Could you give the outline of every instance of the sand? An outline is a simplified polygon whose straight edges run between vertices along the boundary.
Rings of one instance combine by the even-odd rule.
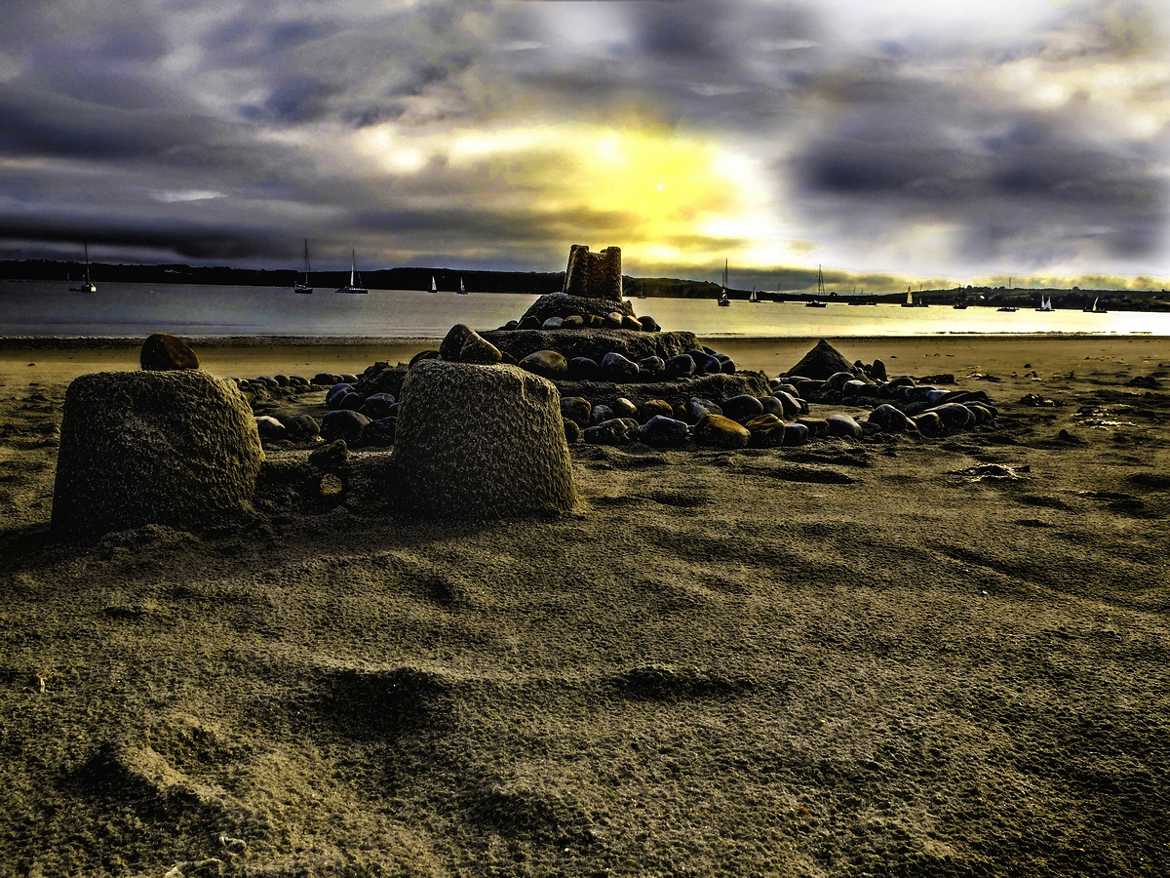
[[[584,503],[571,517],[484,527],[419,523],[344,504],[304,515],[270,506],[248,531],[201,534],[150,527],[83,544],[58,544],[46,533],[62,395],[72,374],[134,362],[134,350],[0,350],[0,875],[159,875],[184,862],[181,874],[366,876],[402,874],[1167,875],[1170,855],[1170,339],[850,339],[838,345],[849,358],[883,358],[892,373],[951,374],[1003,403],[1000,426],[932,442],[829,442],[797,449],[695,453],[577,447],[573,464]],[[374,359],[403,359],[420,346],[198,350],[211,371],[234,375],[357,370]],[[775,372],[798,360],[809,341],[718,342],[740,365]],[[1010,465],[1020,478],[979,480],[955,473],[985,464]],[[1162,374],[1162,390],[1126,386],[1132,377]],[[1064,403],[1053,409],[1019,404],[1029,392]]]

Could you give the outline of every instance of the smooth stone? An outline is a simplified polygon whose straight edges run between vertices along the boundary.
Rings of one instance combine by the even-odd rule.
[[[289,376],[289,385],[299,388],[302,388],[310,386],[310,382],[305,377],[298,375]]]
[[[345,394],[337,403],[337,408],[346,410],[359,411],[364,402],[365,398],[359,392],[352,391]]]
[[[467,341],[477,333],[465,324],[457,323],[451,327],[439,346],[439,353],[442,359],[449,361],[457,361],[461,350]]]
[[[528,371],[547,378],[563,378],[568,371],[568,362],[565,357],[556,351],[543,350],[531,353],[520,361],[520,367]]]
[[[660,357],[655,355],[643,358],[637,361],[641,375],[648,379],[655,379],[661,377],[665,370],[665,361]]]
[[[273,380],[281,387],[286,387],[290,384],[290,380],[288,376],[282,374],[278,374],[273,376]]]
[[[624,397],[620,397],[615,399],[611,406],[616,417],[623,418],[635,418],[638,413],[638,407],[630,400]]]
[[[758,398],[763,408],[765,414],[773,414],[781,418],[785,417],[784,405],[776,396],[767,396]]]
[[[312,384],[320,386],[325,385],[331,386],[338,383],[338,376],[331,373],[326,373],[322,372],[313,376],[312,380]]]
[[[344,373],[340,376],[343,383],[357,384],[359,380],[358,376],[351,373]]]
[[[412,356],[408,364],[408,368],[413,368],[418,364],[430,360],[441,359],[440,351],[427,349],[419,352]]]
[[[637,318],[643,330],[649,332],[661,332],[661,327],[653,317],[647,315]]]
[[[822,436],[828,433],[829,426],[827,420],[822,418],[804,417],[799,417],[796,422],[803,424],[807,428],[812,436]]]
[[[276,440],[285,438],[288,432],[284,424],[276,418],[271,416],[256,416],[255,421],[259,435],[263,438]]]
[[[386,417],[372,420],[365,426],[361,435],[361,443],[368,446],[381,447],[388,447],[393,445],[395,436],[397,419],[393,417]]]
[[[359,412],[350,410],[337,410],[328,412],[321,420],[321,435],[326,441],[331,442],[337,439],[344,439],[348,443],[352,444],[360,442],[364,427],[370,422],[369,418]]]
[[[840,391],[848,381],[855,380],[856,376],[852,371],[842,371],[835,373],[825,380],[825,386],[829,389]]]
[[[638,364],[618,352],[608,352],[603,358],[600,365],[602,372],[606,377],[616,381],[629,380],[637,378],[640,372]]]
[[[588,380],[597,378],[600,375],[601,369],[598,363],[593,359],[586,357],[575,357],[570,359],[568,365],[569,375],[573,378],[581,380]]]
[[[785,423],[785,432],[783,440],[783,446],[787,447],[804,445],[810,440],[810,432],[808,428],[805,424],[799,422]]]
[[[338,404],[345,395],[353,391],[353,385],[349,383],[336,383],[326,392],[325,401],[326,407],[331,409],[340,407],[336,404]]]
[[[485,339],[477,333],[472,332],[459,351],[457,356],[459,362],[484,365],[492,365],[499,364],[503,359],[503,354],[495,345]]]
[[[375,393],[366,398],[358,409],[361,413],[374,420],[390,416],[397,401],[394,396],[388,393]]]
[[[525,316],[519,323],[518,328],[523,330],[528,329],[540,329],[541,323],[535,316]]]
[[[633,331],[642,331],[643,327],[639,320],[629,315],[623,315],[622,320],[622,328]]]
[[[560,405],[562,416],[582,426],[588,425],[593,407],[590,401],[582,397],[562,397]]]
[[[602,404],[593,405],[589,421],[589,426],[595,426],[605,421],[613,419],[615,415],[613,410],[610,406]]]
[[[883,361],[875,358],[869,369],[869,374],[875,379],[879,381],[885,381],[887,378],[887,371]]]
[[[828,432],[831,436],[854,438],[860,438],[863,432],[859,423],[852,417],[843,413],[835,413],[827,416]]]
[[[841,389],[842,395],[846,397],[852,397],[870,394],[874,389],[873,385],[858,379],[853,379],[846,382]]]
[[[783,416],[786,420],[797,418],[806,409],[800,404],[800,400],[797,397],[785,390],[779,390],[775,392],[774,396],[782,405],[784,410]]]
[[[711,447],[734,449],[746,447],[750,440],[751,435],[748,429],[731,419],[721,415],[707,414],[698,423],[695,428],[695,439],[698,444]]]
[[[564,430],[567,443],[571,445],[576,444],[581,440],[583,431],[581,425],[569,418],[564,418],[563,421]]]
[[[147,337],[140,350],[140,365],[143,370],[154,371],[192,370],[199,369],[199,360],[193,349],[182,339],[173,335],[162,333],[156,333]]]
[[[736,363],[729,357],[719,360],[720,364],[720,371],[724,374],[735,374],[736,370]]]
[[[893,433],[916,432],[917,428],[916,423],[900,410],[890,404],[883,404],[878,406],[869,413],[867,421],[876,425],[883,431]]]
[[[672,379],[690,377],[694,372],[696,367],[693,359],[688,354],[682,354],[670,358],[665,364],[665,376]]]
[[[541,329],[546,330],[552,330],[561,329],[563,326],[563,318],[559,317],[548,317],[541,325]]]
[[[720,404],[725,416],[740,423],[744,423],[764,413],[765,409],[760,400],[753,396],[742,394],[725,400]]]
[[[561,328],[566,329],[579,329],[585,327],[585,321],[582,315],[575,314],[563,318]]]
[[[623,445],[629,443],[630,422],[622,418],[612,418],[584,430],[584,438],[586,443],[600,445]]]
[[[750,443],[752,447],[768,448],[773,447],[779,447],[783,445],[786,430],[784,422],[776,415],[771,413],[764,413],[748,421],[745,425],[751,434]]]
[[[920,433],[925,436],[932,437],[940,435],[943,431],[942,423],[939,415],[935,412],[925,412],[912,418]]]
[[[973,416],[967,407],[959,403],[947,403],[930,410],[938,416],[944,429],[948,432],[961,431],[973,423]]]
[[[688,440],[688,425],[683,421],[664,415],[654,415],[640,429],[640,437],[642,442],[655,448],[677,448],[685,446]]]
[[[623,319],[625,315],[620,312],[609,312],[605,317],[605,325],[612,328],[623,328]]]
[[[644,423],[654,416],[664,416],[670,418],[674,418],[674,409],[669,402],[659,399],[652,399],[643,402],[639,409],[639,416]]]
[[[302,438],[314,438],[320,434],[320,425],[316,418],[307,414],[299,414],[287,420],[286,427],[290,434]]]

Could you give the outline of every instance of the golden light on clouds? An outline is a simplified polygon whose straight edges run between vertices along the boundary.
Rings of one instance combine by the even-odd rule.
[[[744,264],[767,266],[786,254],[771,243],[782,237],[770,203],[770,180],[756,161],[715,140],[652,126],[611,127],[574,123],[568,124],[456,131],[440,136],[402,136],[387,125],[360,132],[360,148],[388,175],[409,175],[439,164],[464,175],[473,174],[498,186],[494,205],[512,210],[549,212],[580,220],[579,238],[597,245],[620,244],[629,263],[636,265],[674,264],[707,265],[726,257]]]

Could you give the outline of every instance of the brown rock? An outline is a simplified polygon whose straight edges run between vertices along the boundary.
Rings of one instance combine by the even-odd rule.
[[[140,362],[142,370],[155,371],[165,371],[195,369],[199,369],[199,361],[197,355],[183,339],[167,334],[157,333],[149,336],[145,341],[140,352]]]

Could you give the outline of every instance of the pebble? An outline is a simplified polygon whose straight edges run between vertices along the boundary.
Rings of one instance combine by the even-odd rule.
[[[361,441],[363,445],[379,447],[388,447],[393,445],[396,429],[396,417],[386,417],[372,420],[364,426],[361,436]]]
[[[543,330],[555,330],[563,328],[563,318],[553,316],[548,318],[542,323],[541,328]]]
[[[394,412],[397,402],[394,396],[388,393],[376,393],[366,397],[357,410],[374,420],[388,417]]]
[[[584,357],[575,357],[569,360],[568,365],[569,375],[573,378],[579,380],[589,380],[596,379],[600,374],[601,369],[597,362],[590,358]]]
[[[546,350],[540,350],[532,353],[524,357],[519,364],[522,368],[539,375],[549,378],[562,378],[568,373],[568,362],[564,356],[556,351]]]
[[[828,434],[832,436],[852,438],[860,438],[863,433],[861,426],[853,417],[842,413],[835,413],[827,416]]]
[[[326,394],[325,401],[327,408],[337,408],[337,403],[348,393],[353,390],[352,384],[342,382],[332,385]]]
[[[278,440],[286,437],[288,431],[283,423],[276,418],[271,416],[256,416],[255,420],[258,432],[260,436],[266,439]]]
[[[309,464],[323,471],[332,471],[344,466],[348,458],[348,447],[346,441],[341,438],[310,453],[308,457]]]
[[[688,440],[688,425],[683,421],[664,415],[653,415],[640,429],[640,438],[645,444],[658,448],[677,448],[685,446]]]
[[[753,447],[766,448],[783,446],[786,429],[784,422],[777,415],[770,413],[763,413],[749,420],[745,425],[750,433],[750,445]]]
[[[326,413],[321,422],[321,435],[327,441],[343,439],[350,443],[356,443],[360,441],[364,428],[371,421],[368,417],[356,411],[346,410],[336,410]]]
[[[701,445],[720,448],[734,449],[746,447],[750,440],[751,435],[748,429],[731,419],[718,414],[706,414],[698,423],[695,428],[695,439]]]
[[[564,418],[582,426],[589,424],[591,412],[593,407],[589,400],[582,397],[561,397],[561,413]]]
[[[611,406],[614,412],[615,416],[622,418],[635,418],[638,413],[638,407],[630,400],[624,397],[617,397]]]
[[[661,326],[651,316],[645,315],[638,319],[643,330],[649,332],[661,332]]]
[[[664,400],[658,399],[652,399],[642,403],[639,409],[639,416],[644,423],[651,418],[659,415],[671,418],[674,418],[674,410],[670,403]]]
[[[783,441],[784,447],[798,446],[806,444],[810,438],[810,432],[807,425],[799,422],[785,423],[785,431]]]
[[[286,427],[289,433],[298,437],[310,439],[320,435],[320,425],[317,419],[307,414],[300,414],[294,416],[286,421]]]
[[[721,403],[722,412],[725,416],[742,424],[766,412],[763,403],[755,397],[747,394],[741,394],[725,400]]]
[[[915,422],[900,410],[890,404],[881,404],[871,411],[868,416],[868,422],[876,424],[882,431],[894,433],[917,432],[917,426]]]
[[[589,422],[590,426],[594,426],[611,419],[615,417],[614,410],[609,406],[601,404],[592,406]]]
[[[625,445],[630,441],[630,433],[632,429],[636,430],[638,425],[629,419],[619,418],[612,418],[584,430],[584,441],[589,444],[608,445]]]
[[[696,367],[695,362],[688,354],[682,354],[670,358],[665,364],[665,377],[675,379],[689,377],[694,373]]]
[[[800,417],[796,421],[804,426],[809,430],[810,436],[823,436],[828,433],[829,427],[827,420],[822,418],[808,417]]]
[[[147,337],[140,351],[140,365],[143,370],[156,371],[199,369],[199,360],[194,351],[184,340],[170,334],[156,333]]]
[[[637,361],[640,371],[641,377],[648,379],[656,379],[661,377],[665,371],[666,365],[665,361],[660,357],[655,355],[643,358]]]
[[[627,330],[638,331],[642,331],[643,327],[640,321],[633,317],[628,315],[623,315],[622,320],[622,328]]]
[[[578,443],[582,436],[582,428],[576,421],[564,417],[563,422],[564,430],[567,443],[571,445]]]
[[[576,329],[583,328],[585,324],[584,318],[580,315],[571,315],[564,318],[562,322],[561,328],[566,329]]]
[[[618,352],[608,352],[601,361],[601,371],[606,378],[616,382],[636,379],[639,375],[640,371],[639,365]]]

